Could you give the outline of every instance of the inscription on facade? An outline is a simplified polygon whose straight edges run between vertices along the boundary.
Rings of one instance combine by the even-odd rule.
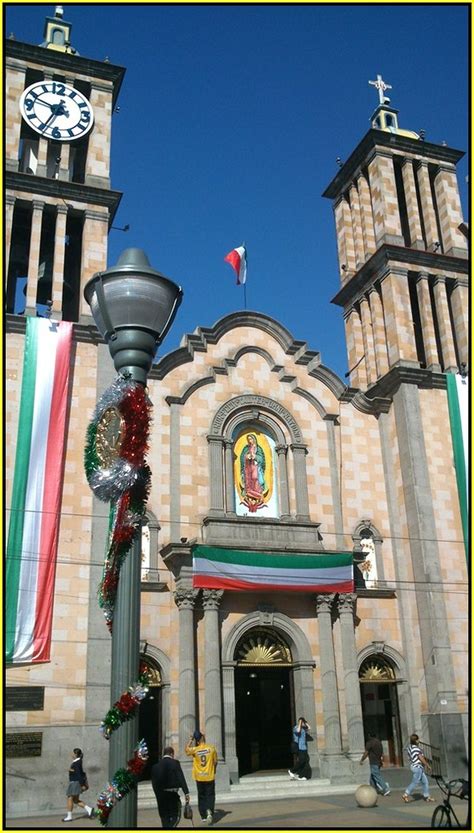
[[[41,756],[42,750],[42,732],[32,732],[30,733],[7,733],[5,740],[5,755],[7,758],[32,757]]]
[[[234,398],[223,405],[219,410],[214,419],[212,426],[211,433],[220,433],[223,425],[227,417],[240,408],[249,407],[249,408],[259,406],[274,414],[279,415],[292,431],[294,441],[298,442],[302,442],[302,437],[299,427],[294,418],[284,406],[267,397],[256,395],[248,394]]]
[[[44,709],[44,686],[7,686],[5,689],[5,707],[6,711],[31,711]]]

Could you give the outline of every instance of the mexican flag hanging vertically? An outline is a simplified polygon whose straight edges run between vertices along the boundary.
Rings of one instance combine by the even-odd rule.
[[[468,465],[469,443],[468,426],[469,404],[469,387],[468,380],[459,374],[447,374],[447,389],[454,461],[456,476],[466,556],[468,555]]]
[[[6,562],[6,663],[44,662],[50,660],[50,650],[54,586],[64,463],[65,435],[72,328],[71,322],[56,322],[43,318],[27,317],[20,408]]]

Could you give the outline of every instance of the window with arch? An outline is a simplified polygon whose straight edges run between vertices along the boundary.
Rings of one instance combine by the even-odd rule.
[[[379,574],[378,565],[380,558],[379,552],[381,541],[380,537],[369,521],[363,521],[358,527],[353,537],[354,543],[354,561],[357,568],[355,572],[355,582],[356,588],[361,587],[369,589],[375,589],[378,585]]]
[[[250,514],[255,517],[275,518],[279,516],[277,464],[276,443],[270,433],[261,426],[255,425],[240,425],[233,431],[233,454],[234,466],[233,471],[234,483],[235,511],[238,516],[244,516]]]

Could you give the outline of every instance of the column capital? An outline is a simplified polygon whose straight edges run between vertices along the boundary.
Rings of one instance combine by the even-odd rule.
[[[355,593],[349,593],[345,594],[338,594],[336,601],[337,606],[339,615],[348,613],[354,616],[356,601],[357,597]]]
[[[199,590],[188,589],[179,589],[174,592],[174,600],[179,610],[184,609],[194,609]]]
[[[439,284],[441,284],[445,285],[446,283],[446,279],[445,277],[440,275],[436,275],[434,278],[433,282],[433,286],[435,286]]]
[[[302,443],[292,443],[291,442],[290,447],[293,452],[295,452],[295,451],[304,453],[305,455],[308,453],[308,449],[306,444]]]
[[[282,454],[286,456],[288,449],[288,445],[284,444],[277,444],[276,446],[275,444],[275,449],[278,455]]]
[[[221,435],[210,434],[206,435],[206,437],[208,444],[219,444],[224,445],[226,441],[226,439]]]
[[[5,197],[5,201],[6,205],[14,205],[16,201],[17,197],[14,195],[10,194],[6,194]]]
[[[45,205],[45,201],[33,199],[32,204],[33,210],[37,210],[40,211],[44,210]]]
[[[225,590],[211,589],[204,589],[202,593],[202,606],[204,610],[218,610]]]
[[[68,213],[68,206],[66,205],[61,204],[57,204],[56,209],[58,215],[67,215]]]
[[[331,614],[335,598],[335,594],[317,594],[315,598],[317,612],[318,617],[320,613],[327,613]]]
[[[421,272],[418,272],[416,280],[417,283],[422,280],[429,280],[429,273],[424,271],[419,271]]]

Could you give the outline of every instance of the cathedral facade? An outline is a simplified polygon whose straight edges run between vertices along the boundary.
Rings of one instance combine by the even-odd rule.
[[[467,746],[468,658],[466,528],[453,444],[448,390],[450,376],[467,386],[468,262],[456,173],[461,151],[427,142],[414,132],[398,128],[398,112],[387,104],[381,77],[377,78],[380,101],[368,131],[324,191],[334,206],[341,286],[335,299],[346,322],[349,385],[323,364],[319,353],[278,322],[257,312],[236,312],[185,337],[180,347],[153,366],[147,383],[154,414],[148,459],[153,475],[142,538],[140,653],[152,673],[152,685],[140,708],[140,734],[146,738],[153,763],[168,744],[180,752],[197,725],[219,751],[218,789],[225,791],[243,776],[264,770],[285,771],[291,764],[291,725],[303,714],[312,727],[309,749],[313,778],[329,777],[332,783],[354,783],[368,731],[381,738],[387,766],[403,766],[403,747],[414,730],[453,778]],[[107,233],[122,195],[109,187],[111,116],[125,70],[85,58],[70,49],[69,26],[59,13],[47,20],[43,46],[6,42],[7,457],[6,470],[8,521],[22,509],[14,504],[27,318],[72,323],[66,394],[63,458],[51,608],[50,647],[38,662],[25,652],[6,656],[8,815],[42,814],[63,805],[63,787],[51,783],[50,772],[76,745],[86,750],[90,790],[100,791],[107,780],[107,746],[97,729],[110,705],[110,638],[97,602],[107,530],[107,510],[90,492],[83,470],[84,435],[98,398],[114,377],[112,363],[82,294],[87,280],[107,266]],[[37,96],[54,96],[63,84],[73,102],[86,101],[78,116],[79,132],[62,138],[31,118]],[[351,563],[349,584],[304,585],[305,565],[331,572]],[[59,128],[62,111],[51,109],[51,121]],[[8,555],[15,563],[22,555],[12,543]],[[92,127],[81,112],[91,106]],[[37,782],[33,793],[28,785],[32,772]]]

